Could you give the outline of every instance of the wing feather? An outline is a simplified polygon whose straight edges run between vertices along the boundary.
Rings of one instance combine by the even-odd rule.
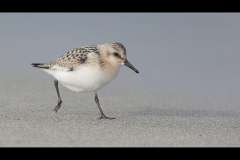
[[[95,52],[93,53],[99,54],[99,52],[97,46],[98,45],[89,45],[87,46],[82,46],[71,50],[65,53],[60,57],[57,59],[56,60],[45,63],[32,63],[33,67],[38,67],[38,68],[58,70],[73,71],[74,69],[74,67],[81,65],[79,64],[84,64],[88,57],[88,53]]]

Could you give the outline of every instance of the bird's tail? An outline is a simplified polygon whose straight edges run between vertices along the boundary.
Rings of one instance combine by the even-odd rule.
[[[49,66],[41,66],[45,63],[33,63],[30,65],[33,65],[33,67],[41,68],[45,69],[49,69]]]

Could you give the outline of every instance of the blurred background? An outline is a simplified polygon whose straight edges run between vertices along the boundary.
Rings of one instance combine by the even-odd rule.
[[[157,92],[173,92],[177,91],[186,92],[200,92],[204,93],[211,92],[218,93],[220,92],[238,94],[240,89],[240,22],[240,13],[0,13],[0,80],[1,86],[9,84],[9,90],[13,84],[17,85],[26,84],[36,85],[43,82],[47,86],[53,86],[53,77],[38,69],[31,67],[30,63],[47,62],[56,59],[69,50],[80,46],[94,44],[103,44],[109,42],[120,42],[126,47],[128,59],[141,73],[137,74],[128,68],[124,66],[120,69],[120,73],[116,79],[103,89],[108,90],[116,90],[116,92],[128,90],[134,92],[139,92],[144,91],[150,94]]]

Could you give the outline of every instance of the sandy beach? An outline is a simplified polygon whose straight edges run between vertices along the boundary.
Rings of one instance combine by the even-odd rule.
[[[0,31],[0,147],[240,147],[240,71],[240,35],[239,31],[240,25],[240,13],[234,13],[40,13],[0,13],[1,24]],[[100,45],[110,42],[118,42],[124,45],[127,51],[127,58],[140,73],[137,74],[126,66],[122,66],[117,77],[105,87],[98,91],[98,97],[105,115],[117,118],[113,120],[98,119],[100,114],[94,99],[94,93],[77,93],[69,90],[58,84],[62,100],[62,106],[56,114],[53,110],[58,100],[53,78],[42,70],[32,67],[30,63],[43,63],[55,60],[71,49],[82,46],[91,45]]]
[[[120,89],[114,90],[111,87],[99,92],[100,102],[106,115],[117,119],[112,120],[102,120],[98,119],[100,115],[96,105],[93,99],[94,97],[93,93],[76,93],[68,90],[60,85],[60,89],[63,101],[62,107],[57,114],[53,110],[57,102],[57,98],[54,87],[51,81],[42,82],[35,80],[28,83],[19,81],[7,80],[1,83],[0,98],[0,147],[66,147],[64,146],[72,147],[201,147],[205,146],[220,147],[229,147],[240,146],[240,114],[237,108],[240,104],[238,99],[232,95],[227,98],[225,94],[223,99],[219,94],[199,95],[174,93],[166,92],[150,94],[148,91],[135,93],[128,91],[122,93]]]

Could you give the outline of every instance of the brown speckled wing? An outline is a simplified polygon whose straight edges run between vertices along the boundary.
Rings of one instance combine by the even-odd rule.
[[[60,57],[57,59],[53,61],[48,62],[41,65],[41,67],[46,67],[47,65],[50,69],[54,66],[56,66],[63,67],[69,69],[69,71],[72,71],[74,67],[81,65],[79,64],[84,64],[84,63],[87,59],[87,54],[93,52],[97,54],[99,54],[99,52],[96,45],[87,45],[89,46],[84,46],[73,49],[65,53]]]

